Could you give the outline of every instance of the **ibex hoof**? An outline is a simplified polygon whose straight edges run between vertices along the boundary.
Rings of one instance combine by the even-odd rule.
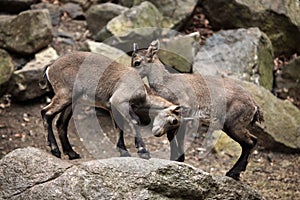
[[[81,158],[80,154],[77,153],[73,151],[74,152],[71,152],[67,153],[67,154],[69,158],[69,160],[72,160]]]
[[[185,158],[185,154],[183,154],[177,159],[175,160],[178,162],[184,162]]]
[[[240,174],[238,173],[232,172],[230,171],[226,173],[226,176],[233,178],[235,180],[239,181],[240,179]]]
[[[146,149],[142,149],[137,152],[139,157],[145,159],[150,159],[151,158],[150,154],[151,153],[146,150]]]
[[[122,149],[119,149],[120,155],[120,157],[131,157],[130,153],[126,150]]]
[[[51,151],[52,155],[57,156],[55,157],[61,158],[61,153],[57,147],[56,149],[52,149]]]

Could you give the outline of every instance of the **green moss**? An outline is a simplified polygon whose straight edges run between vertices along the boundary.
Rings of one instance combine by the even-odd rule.
[[[10,78],[13,72],[14,66],[13,68],[12,60],[8,53],[4,50],[0,49],[0,85],[6,83]]]
[[[259,83],[260,81],[260,85],[269,90],[273,89],[272,88],[273,78],[272,70],[273,64],[273,56],[274,58],[273,52],[272,45],[270,41],[267,37],[266,35],[263,35],[260,40],[259,42],[258,49],[259,69],[260,78]]]

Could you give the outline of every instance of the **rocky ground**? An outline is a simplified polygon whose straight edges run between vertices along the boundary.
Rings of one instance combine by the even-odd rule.
[[[254,187],[268,199],[300,199],[300,191],[299,187],[300,181],[300,157],[296,154],[287,154],[265,151],[262,147],[258,147],[254,152],[252,156],[246,172],[242,174],[241,181]],[[24,103],[9,102],[9,98],[3,97],[0,103],[0,158],[4,156],[14,149],[21,147],[33,146],[43,149],[47,149],[44,129],[40,115],[41,108],[47,104],[45,98],[39,99],[35,101]],[[114,156],[118,155],[115,149],[116,137],[116,133],[111,128],[111,126],[105,126],[111,121],[101,112],[98,116],[105,129],[106,142],[100,146],[95,139],[93,144],[86,141],[85,136],[90,134],[96,137],[103,142],[103,137],[97,137],[97,133],[87,129],[86,135],[76,134],[76,129],[72,121],[69,134],[71,142],[75,150],[79,152],[83,159],[102,158]],[[90,36],[86,30],[86,22],[82,20],[72,20],[66,16],[62,16],[62,21],[55,29],[64,34],[65,36],[53,40],[52,45],[57,51],[59,55],[78,49],[82,48],[83,41]],[[216,175],[224,175],[228,169],[232,166],[237,158],[225,151],[220,153],[211,153],[203,159],[199,159],[199,149],[202,145],[196,140],[190,144],[187,149],[186,162],[198,168]],[[194,16],[190,23],[183,31],[187,33],[192,32],[196,30],[200,32],[204,40],[213,34],[208,22],[203,15],[200,8],[197,9],[198,14]],[[145,139],[148,148],[151,152],[152,157],[165,158],[169,157],[167,137],[157,138],[150,136]],[[132,153],[132,156],[136,156],[132,137],[128,135],[126,143]],[[68,33],[75,33],[77,41],[73,41],[68,38]],[[83,123],[88,118],[82,117]],[[89,115],[89,111],[85,112]],[[62,158],[67,160],[67,157]]]
[[[259,146],[254,152],[249,163],[247,171],[242,174],[241,181],[254,187],[264,196],[268,199],[300,199],[299,183],[300,159],[299,155],[287,154],[265,151]],[[27,105],[13,103],[8,107],[0,110],[0,157],[2,157],[14,149],[21,147],[31,146],[49,150],[46,145],[45,133],[40,115],[40,109],[47,104],[43,101],[38,101]],[[105,124],[110,124],[110,120],[104,115],[100,113],[99,118],[104,127],[109,142],[103,143],[103,136],[99,135],[87,125],[85,135],[77,134],[73,121],[69,129],[69,138],[75,150],[80,153],[84,160],[95,158],[106,158],[118,155],[115,149],[116,139],[116,132],[111,130],[111,126],[105,126]],[[229,168],[233,165],[236,159],[226,151],[218,153],[211,153],[201,160],[198,156],[201,145],[196,139],[187,149],[186,162],[198,168],[215,175],[224,175]],[[147,137],[145,140],[148,148],[151,152],[152,157],[161,158],[169,158],[169,150],[168,142],[166,137],[159,138]],[[132,155],[136,157],[133,139],[129,134],[126,139],[126,143],[130,150]],[[95,140],[88,142],[84,139],[90,134],[97,137]],[[83,123],[88,123],[87,118],[83,117]],[[62,158],[67,160],[67,157]]]

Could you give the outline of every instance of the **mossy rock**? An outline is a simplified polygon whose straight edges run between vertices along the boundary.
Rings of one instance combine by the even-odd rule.
[[[12,60],[9,54],[4,50],[0,49],[0,94],[1,96],[6,89],[6,84],[9,80],[12,75],[14,70],[14,66],[12,62]]]

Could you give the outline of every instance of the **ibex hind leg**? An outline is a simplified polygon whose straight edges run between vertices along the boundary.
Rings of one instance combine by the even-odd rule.
[[[61,143],[62,144],[63,152],[66,156],[67,154],[70,160],[80,158],[80,155],[74,151],[69,141],[68,136],[68,132],[67,134],[68,129],[68,125],[72,115],[72,107],[70,104],[68,107],[61,112],[59,117],[56,123],[56,125]]]
[[[49,145],[51,149],[51,153],[57,157],[61,158],[61,153],[59,149],[53,132],[52,123],[53,120],[56,115],[63,110],[69,105],[71,104],[71,99],[63,99],[59,98],[56,96],[54,96],[50,104],[43,108],[41,112],[41,113],[45,128],[47,130],[48,134],[47,136],[48,144]]]
[[[233,139],[237,142],[239,143],[242,148],[242,152],[238,160],[234,165],[226,174],[226,176],[228,176],[236,180],[239,180],[241,171],[245,171],[247,166],[249,157],[256,144],[257,140],[257,138],[251,134],[250,134],[248,130],[244,129],[237,131],[233,130],[235,131],[228,129],[230,130],[226,130],[226,133]]]
[[[117,149],[119,150],[120,156],[121,157],[131,157],[131,156],[127,149],[125,145],[124,138],[124,133],[120,128],[119,130],[119,138],[117,144]]]

